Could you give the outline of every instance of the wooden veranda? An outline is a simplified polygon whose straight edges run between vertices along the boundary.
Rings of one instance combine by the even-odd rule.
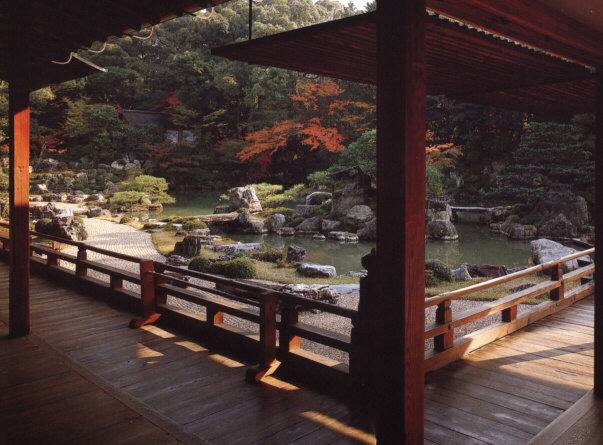
[[[70,55],[83,47],[222,2],[186,0],[135,2],[130,0],[66,1],[9,0],[0,5],[1,40],[0,77],[9,81],[10,167],[10,236],[1,242],[9,261],[8,310],[1,308],[11,339],[3,338],[0,362],[4,402],[1,408],[2,434],[79,442],[100,437],[90,432],[105,430],[108,442],[133,441],[140,437],[178,442],[194,440],[181,425],[195,424],[200,437],[235,439],[241,431],[234,420],[246,422],[255,441],[290,442],[291,434],[314,443],[323,435],[328,443],[351,439],[372,441],[373,425],[379,443],[499,443],[526,442],[565,408],[569,414],[545,429],[540,443],[562,442],[569,436],[598,440],[602,434],[595,427],[603,393],[603,285],[603,264],[600,256],[570,277],[560,274],[558,264],[548,264],[552,278],[538,290],[549,293],[551,300],[539,314],[523,315],[516,309],[531,293],[516,293],[475,313],[452,314],[451,303],[458,295],[439,296],[437,325],[425,328],[424,268],[425,156],[425,101],[427,93],[447,94],[465,100],[547,115],[595,111],[597,115],[596,189],[603,194],[603,14],[599,0],[576,2],[568,0],[379,0],[377,13],[215,50],[223,56],[376,84],[378,104],[378,236],[376,253],[365,259],[369,275],[363,282],[358,314],[325,307],[351,319],[355,327],[350,338],[299,323],[293,306],[314,304],[297,298],[234,285],[253,294],[253,299],[228,291],[202,289],[169,279],[164,266],[120,255],[121,259],[137,263],[141,270],[134,274],[88,261],[84,244],[76,258],[30,244],[28,200],[29,140],[29,93],[36,88],[89,74],[99,68]],[[364,400],[360,423],[352,411],[324,395],[301,389],[292,397],[283,396],[292,383],[267,377],[279,358],[284,375],[294,367],[328,388],[341,377],[341,366],[299,350],[299,337],[349,351],[352,392]],[[205,394],[194,383],[183,423],[138,399],[162,385],[184,390],[186,379],[197,380],[196,365],[218,376],[210,391],[227,390],[225,405],[208,419],[199,414]],[[194,340],[201,336],[224,339],[218,346],[252,350],[251,360],[236,363],[260,365],[245,372],[250,380],[263,380],[260,386],[245,386],[239,372],[225,370],[234,358],[225,358],[219,370],[202,354],[186,358],[191,365],[177,371],[178,379],[162,374],[171,361],[155,359],[148,342],[176,354],[206,352]],[[133,308],[143,316],[132,323],[135,328],[157,321],[185,328],[190,349],[155,337],[161,327],[122,331],[127,316],[117,310],[92,306],[78,294],[91,291],[115,304]],[[454,327],[491,313],[502,313],[502,321],[489,332],[455,340]],[[250,334],[236,332],[223,324],[225,313],[258,323],[260,331]],[[205,317],[192,316],[166,305],[167,294],[204,307]],[[596,249],[603,249],[603,205],[595,207]],[[134,395],[112,383],[122,370],[128,383],[142,392]],[[435,338],[437,360],[424,357],[425,338]],[[122,347],[109,340],[105,354],[95,355],[94,346],[112,337],[113,329]],[[63,399],[72,383],[91,397]],[[594,281],[565,291],[566,282],[581,280],[594,272]],[[52,280],[30,282],[30,267]],[[106,283],[87,275],[89,268],[111,277]],[[55,417],[63,406],[70,415],[63,424]],[[123,287],[124,281],[140,286],[138,294]],[[518,414],[531,425],[509,424]],[[26,421],[36,423],[36,430],[19,430]],[[425,387],[425,369],[443,369],[429,376]],[[497,419],[487,418],[494,408],[503,412]],[[82,368],[77,361],[88,361],[93,370]],[[310,433],[299,437],[295,425]],[[75,264],[75,270],[62,268],[63,263]],[[464,361],[440,367],[461,356]],[[500,340],[530,323],[531,327]],[[286,309],[277,316],[277,301]],[[263,432],[269,424],[273,438]],[[584,396],[592,385],[594,396]],[[63,315],[72,306],[79,311]],[[108,367],[117,374],[103,374]]]

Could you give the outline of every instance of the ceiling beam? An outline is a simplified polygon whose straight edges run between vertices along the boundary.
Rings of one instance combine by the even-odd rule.
[[[456,19],[491,32],[546,51],[552,54],[573,60],[591,66],[603,66],[603,33],[590,28],[538,0],[427,0],[427,9]]]

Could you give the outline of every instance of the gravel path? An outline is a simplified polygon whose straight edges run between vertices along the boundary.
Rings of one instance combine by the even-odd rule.
[[[150,234],[133,228],[127,225],[118,224],[110,221],[94,218],[85,218],[84,222],[89,235],[85,243],[117,252],[161,262],[165,262],[165,257],[158,253],[152,241]],[[317,313],[305,312],[300,314],[300,321],[343,334],[350,335],[352,326],[349,319],[326,313]],[[302,339],[302,347],[306,349],[345,363],[350,362],[347,353]],[[94,252],[88,252],[88,258],[95,261],[125,270],[138,273],[139,269],[138,264],[105,256]],[[466,325],[455,330],[455,336],[459,337],[489,325],[501,319],[499,313]],[[243,329],[249,333],[258,333],[258,325],[225,315],[225,322]],[[458,314],[484,304],[479,301],[457,300],[452,303],[452,312]],[[353,309],[358,309],[358,294],[351,293],[340,295],[338,305]],[[204,308],[170,297],[169,303],[196,313],[205,314]],[[435,322],[435,307],[426,309],[425,320],[426,325]],[[107,280],[106,276],[93,271],[89,271],[90,276]],[[68,247],[65,252],[73,254],[77,254],[77,247]],[[214,288],[213,283],[191,280],[193,282]],[[138,286],[125,282],[126,287],[132,290],[138,290]],[[433,348],[433,341],[427,341],[424,349],[429,350]],[[529,306],[520,304],[519,311],[524,310]]]

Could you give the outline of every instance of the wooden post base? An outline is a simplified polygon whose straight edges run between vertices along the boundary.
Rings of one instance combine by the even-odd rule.
[[[257,384],[261,382],[263,378],[267,377],[273,374],[277,370],[281,363],[278,361],[274,361],[270,366],[264,367],[259,365],[252,367],[247,370],[245,379],[247,383]]]
[[[134,329],[139,328],[145,325],[151,324],[158,320],[161,316],[161,314],[155,313],[150,315],[149,316],[138,319],[132,319],[129,325],[130,328]]]

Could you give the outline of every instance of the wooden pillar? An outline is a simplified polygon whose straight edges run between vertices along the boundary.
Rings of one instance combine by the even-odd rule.
[[[599,68],[597,80],[596,119],[596,135],[595,158],[596,182],[596,203],[594,211],[595,215],[595,271],[594,275],[595,283],[595,322],[594,320],[595,344],[594,352],[595,362],[594,391],[597,396],[603,397],[603,68]]]
[[[30,125],[30,107],[29,100],[27,34],[26,27],[27,9],[13,0],[10,4],[10,40],[11,70],[9,74],[9,179],[10,245],[9,262],[10,267],[9,290],[9,331],[11,336],[26,336],[30,330],[30,303],[29,287],[30,265],[29,208],[29,147]]]
[[[380,320],[374,327],[379,340],[376,371],[376,432],[379,443],[414,444],[423,443],[424,427],[424,266],[425,184],[426,79],[425,32],[425,0],[378,0],[377,19],[377,58],[378,76],[377,99],[377,177],[378,184],[377,215],[377,261],[378,313]]]

